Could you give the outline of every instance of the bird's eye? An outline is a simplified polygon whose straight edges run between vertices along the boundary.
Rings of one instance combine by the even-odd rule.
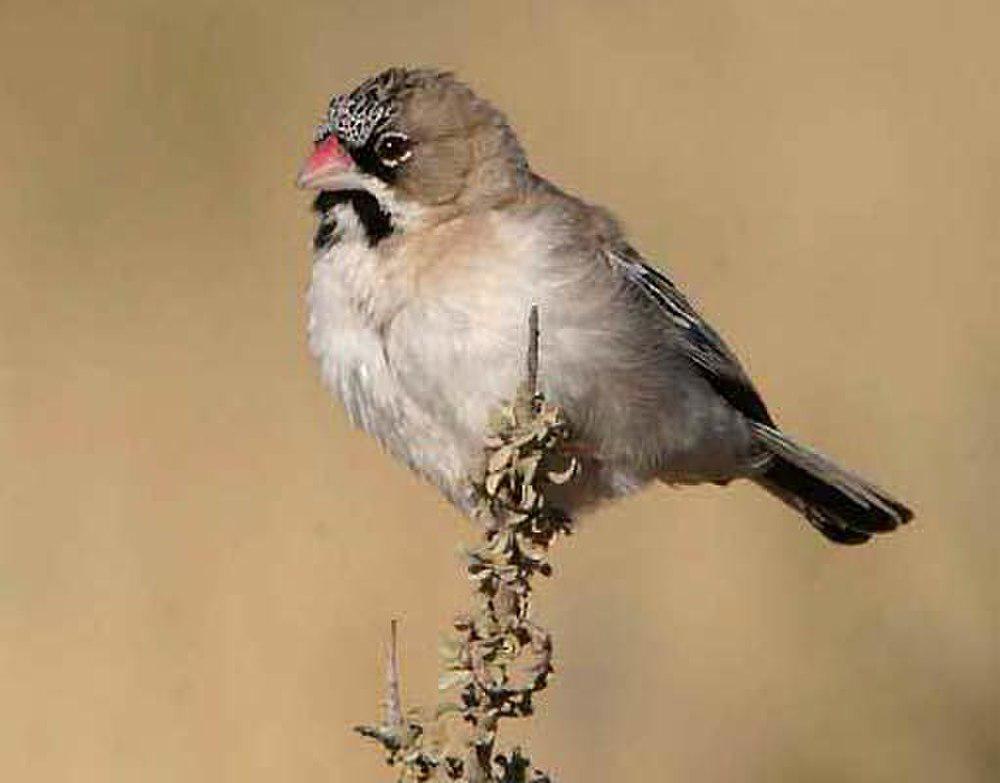
[[[383,134],[375,143],[375,152],[382,164],[391,168],[395,167],[406,161],[412,154],[412,143],[408,137],[400,133],[391,132]]]

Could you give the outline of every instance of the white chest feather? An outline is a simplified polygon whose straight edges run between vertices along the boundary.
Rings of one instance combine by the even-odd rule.
[[[319,363],[323,382],[342,402],[352,423],[368,432],[397,457],[439,486],[449,497],[463,505],[467,504],[466,469],[453,441],[408,395],[389,359],[384,336],[393,315],[404,305],[402,288],[387,278],[386,259],[370,246],[354,214],[346,207],[337,209],[338,230],[335,245],[314,261],[308,294],[310,351]]]

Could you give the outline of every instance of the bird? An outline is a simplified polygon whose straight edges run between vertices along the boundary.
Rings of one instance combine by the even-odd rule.
[[[749,480],[790,506],[832,543],[858,545],[910,521],[913,511],[884,490],[781,431],[734,353],[666,273],[650,264],[631,244],[612,213],[564,191],[532,169],[507,116],[449,71],[424,67],[392,67],[331,98],[297,179],[299,188],[315,191],[311,273],[307,294],[309,350],[317,361],[323,382],[342,403],[350,419],[467,514],[474,514],[477,498],[473,476],[482,475],[484,434],[492,411],[509,398],[522,376],[528,314],[535,305],[541,322],[539,391],[564,410],[584,469],[564,509],[572,515],[654,484],[682,485]]]

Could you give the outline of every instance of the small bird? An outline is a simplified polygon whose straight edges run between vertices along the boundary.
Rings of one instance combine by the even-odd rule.
[[[340,398],[352,420],[469,514],[477,505],[471,477],[482,475],[484,434],[491,412],[510,396],[521,380],[529,309],[536,304],[541,320],[539,389],[566,413],[584,467],[566,506],[571,513],[637,490],[655,480],[670,484],[725,483],[740,478],[751,480],[802,514],[824,537],[841,544],[858,544],[909,521],[913,512],[881,489],[782,433],[733,352],[667,276],[645,262],[609,212],[568,194],[533,171],[505,115],[448,72],[431,69],[390,68],[333,99],[297,181],[300,187],[319,191],[313,206],[318,218],[309,291],[309,345],[329,389]]]

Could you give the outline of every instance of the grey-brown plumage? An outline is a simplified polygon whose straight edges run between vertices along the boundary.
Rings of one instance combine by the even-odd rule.
[[[315,204],[319,216],[310,293],[310,344],[328,386],[340,397],[352,419],[467,511],[473,506],[469,477],[479,473],[487,415],[515,388],[522,367],[527,313],[534,303],[541,313],[541,376],[544,393],[567,411],[585,461],[584,479],[564,501],[573,511],[634,490],[655,479],[671,483],[727,482],[738,477],[753,480],[804,515],[825,536],[840,543],[859,543],[910,520],[911,512],[880,489],[781,433],[736,357],[664,274],[645,263],[608,212],[568,195],[530,170],[518,140],[501,113],[449,74],[431,70],[390,69],[333,101],[315,136],[316,148],[300,174],[300,185],[321,191]]]

